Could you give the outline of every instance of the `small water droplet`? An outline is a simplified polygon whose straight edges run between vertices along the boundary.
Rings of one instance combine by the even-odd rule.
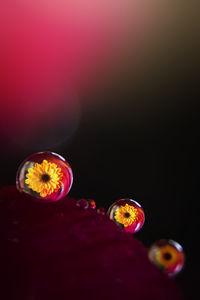
[[[97,209],[97,213],[103,215],[105,215],[105,209],[102,207],[101,207]]]
[[[85,199],[81,199],[77,201],[76,205],[82,209],[84,209],[84,210],[88,209],[89,205],[88,201]]]
[[[92,199],[87,199],[87,200],[89,204],[89,206],[91,209],[95,209],[96,208],[96,204],[94,200]]]

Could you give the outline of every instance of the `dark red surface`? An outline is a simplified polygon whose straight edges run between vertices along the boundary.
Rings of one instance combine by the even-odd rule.
[[[105,216],[98,214],[93,209],[83,210],[76,206],[76,200],[67,197],[55,203],[39,203],[32,201],[29,195],[19,193],[14,186],[4,187],[0,190],[0,219],[1,241],[0,254],[1,264],[0,271],[2,279],[1,295],[1,299],[39,300],[54,299],[98,299],[181,299],[180,294],[174,282],[155,267],[148,261],[146,248],[136,238],[125,232]]]

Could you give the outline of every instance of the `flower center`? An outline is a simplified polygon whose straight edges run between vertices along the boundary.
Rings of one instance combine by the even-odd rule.
[[[130,217],[130,213],[126,212],[125,211],[124,216],[125,218],[129,218]]]
[[[164,259],[166,260],[170,260],[172,257],[172,255],[168,252],[167,252],[163,254]]]
[[[50,176],[48,174],[44,174],[41,176],[41,180],[44,182],[48,182],[50,180]]]

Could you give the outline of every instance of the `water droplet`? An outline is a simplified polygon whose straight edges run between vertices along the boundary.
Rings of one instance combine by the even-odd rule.
[[[94,200],[92,199],[87,199],[87,200],[89,204],[89,206],[91,209],[95,209],[96,208],[96,204]]]
[[[76,205],[82,209],[84,209],[84,210],[88,209],[89,205],[88,201],[85,199],[81,199],[77,201]]]
[[[109,218],[115,222],[118,226],[122,228],[127,232],[129,232],[133,234],[140,230],[144,224],[145,218],[144,212],[140,204],[135,201],[131,199],[122,199],[113,203],[109,208],[107,214]]]
[[[180,244],[172,240],[163,240],[165,239],[157,241],[149,248],[148,255],[148,256],[151,262],[159,268],[163,270],[167,275],[172,276],[173,276],[179,273],[182,269],[184,265],[185,258],[183,250]]]
[[[43,202],[51,202],[56,201],[67,195],[72,185],[73,180],[73,176],[71,168],[64,158],[57,154],[52,152],[47,151],[45,152],[39,152],[32,155],[23,161],[18,170],[16,178],[16,183],[18,190],[29,194],[39,200]]]
[[[97,209],[97,213],[103,215],[105,215],[105,209],[102,207],[101,207]]]

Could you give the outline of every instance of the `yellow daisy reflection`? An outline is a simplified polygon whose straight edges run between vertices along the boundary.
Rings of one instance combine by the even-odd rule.
[[[126,206],[121,206],[116,209],[114,217],[117,222],[123,225],[125,226],[123,227],[127,227],[133,224],[137,219],[138,212],[137,209],[132,206],[128,204],[124,205]]]
[[[52,194],[54,192],[58,191],[58,189],[63,185],[62,178],[63,180],[63,175],[60,168],[59,169],[55,163],[48,162],[47,160],[43,160],[42,164],[37,163],[32,167],[28,169],[28,173],[26,175],[27,179],[25,181],[29,188],[36,192],[40,194],[41,197],[45,197]]]
[[[156,253],[156,260],[158,263],[166,268],[167,268],[175,263],[176,263],[178,256],[178,252],[174,247],[170,245],[168,245],[161,247]]]

